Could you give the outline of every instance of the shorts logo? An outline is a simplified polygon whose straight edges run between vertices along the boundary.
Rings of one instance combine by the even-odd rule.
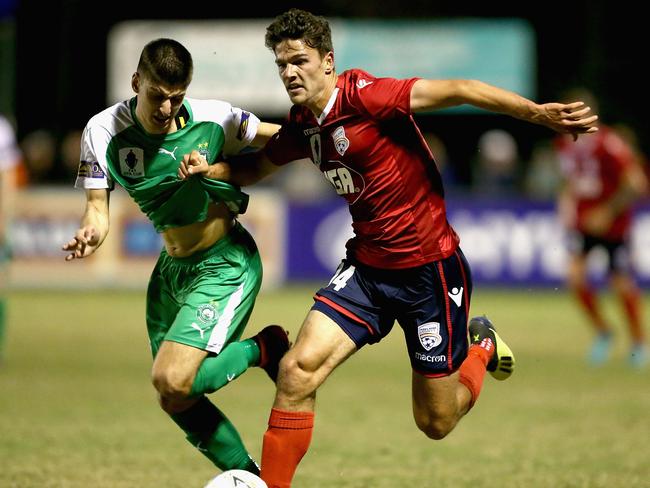
[[[440,323],[436,322],[429,322],[418,326],[418,337],[422,346],[423,346],[426,351],[429,351],[440,344],[441,344],[442,340],[440,333]]]
[[[199,332],[200,334],[201,339],[205,338],[204,337],[204,334],[208,327],[204,328],[201,328],[196,322],[192,322],[191,325],[191,327]]]
[[[217,318],[217,311],[213,305],[209,304],[205,304],[198,307],[197,312],[197,317],[199,321],[205,324],[210,324],[214,322]]]
[[[144,152],[142,148],[128,147],[119,150],[119,155],[120,169],[123,176],[130,177],[142,177],[145,175],[144,166]]]
[[[336,150],[342,157],[349,147],[350,143],[349,139],[345,135],[344,126],[340,126],[333,131],[332,136]]]
[[[454,287],[451,291],[448,291],[448,295],[454,302],[457,306],[458,307],[460,307],[462,300],[463,288],[462,286],[459,288]]]

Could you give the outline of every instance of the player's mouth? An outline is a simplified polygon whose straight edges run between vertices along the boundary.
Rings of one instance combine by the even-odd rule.
[[[301,85],[292,83],[287,86],[286,89],[289,95],[297,95],[300,90],[304,90],[304,87]]]
[[[171,119],[171,117],[163,117],[154,115],[152,118],[155,124],[162,127],[167,126]]]

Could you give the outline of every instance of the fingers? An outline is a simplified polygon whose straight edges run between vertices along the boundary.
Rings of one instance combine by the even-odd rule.
[[[564,119],[563,122],[566,126],[581,126],[585,127],[588,126],[592,126],[598,119],[598,115],[593,115],[587,118],[569,119]]]
[[[179,179],[184,180],[189,176],[190,176],[189,169],[187,164],[184,159],[184,161],[181,161],[181,162],[178,169],[178,175]]]
[[[68,255],[64,256],[66,261],[70,261],[74,259],[83,257],[83,254],[86,244],[76,237],[75,237],[62,246],[62,250],[67,251],[71,251]]]
[[[194,174],[206,172],[208,164],[207,161],[203,155],[194,149],[190,154],[184,155],[178,170],[178,177],[183,180]]]
[[[585,107],[577,110],[569,111],[564,110],[563,112],[567,113],[567,115],[571,118],[576,119],[581,118],[585,116],[591,111],[591,107],[587,106]]]
[[[89,248],[98,244],[99,239],[99,235],[94,226],[87,226],[77,230],[74,238],[73,238],[62,246],[62,251],[69,251],[69,254],[65,256],[65,261],[70,261],[74,259],[84,258]]]
[[[574,102],[567,104],[564,105],[563,111],[567,111],[571,112],[577,109],[579,109],[585,105],[583,101],[576,101],[578,102]]]

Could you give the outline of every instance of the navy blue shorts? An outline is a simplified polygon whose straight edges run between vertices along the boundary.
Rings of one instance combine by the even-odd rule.
[[[607,240],[601,237],[575,231],[569,235],[570,243],[570,251],[575,254],[586,256],[595,248],[602,248],[608,257],[608,268],[609,272],[616,272],[628,274],[632,272],[629,253],[629,246],[626,239]]]
[[[419,373],[432,377],[448,375],[457,370],[466,357],[468,348],[467,325],[472,287],[471,270],[462,252],[459,248],[448,258],[415,268],[396,270],[388,270],[373,268],[348,259],[343,260],[329,284],[316,293],[312,309],[322,312],[339,325],[360,348],[367,344],[377,343],[391,331],[395,321],[399,323],[404,332],[412,368]]]

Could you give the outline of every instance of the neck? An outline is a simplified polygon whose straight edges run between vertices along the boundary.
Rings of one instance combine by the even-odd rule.
[[[323,90],[321,94],[318,98],[313,104],[309,104],[308,107],[311,110],[315,117],[319,117],[322,113],[327,105],[333,92],[336,87],[338,76],[334,71],[327,79]]]

